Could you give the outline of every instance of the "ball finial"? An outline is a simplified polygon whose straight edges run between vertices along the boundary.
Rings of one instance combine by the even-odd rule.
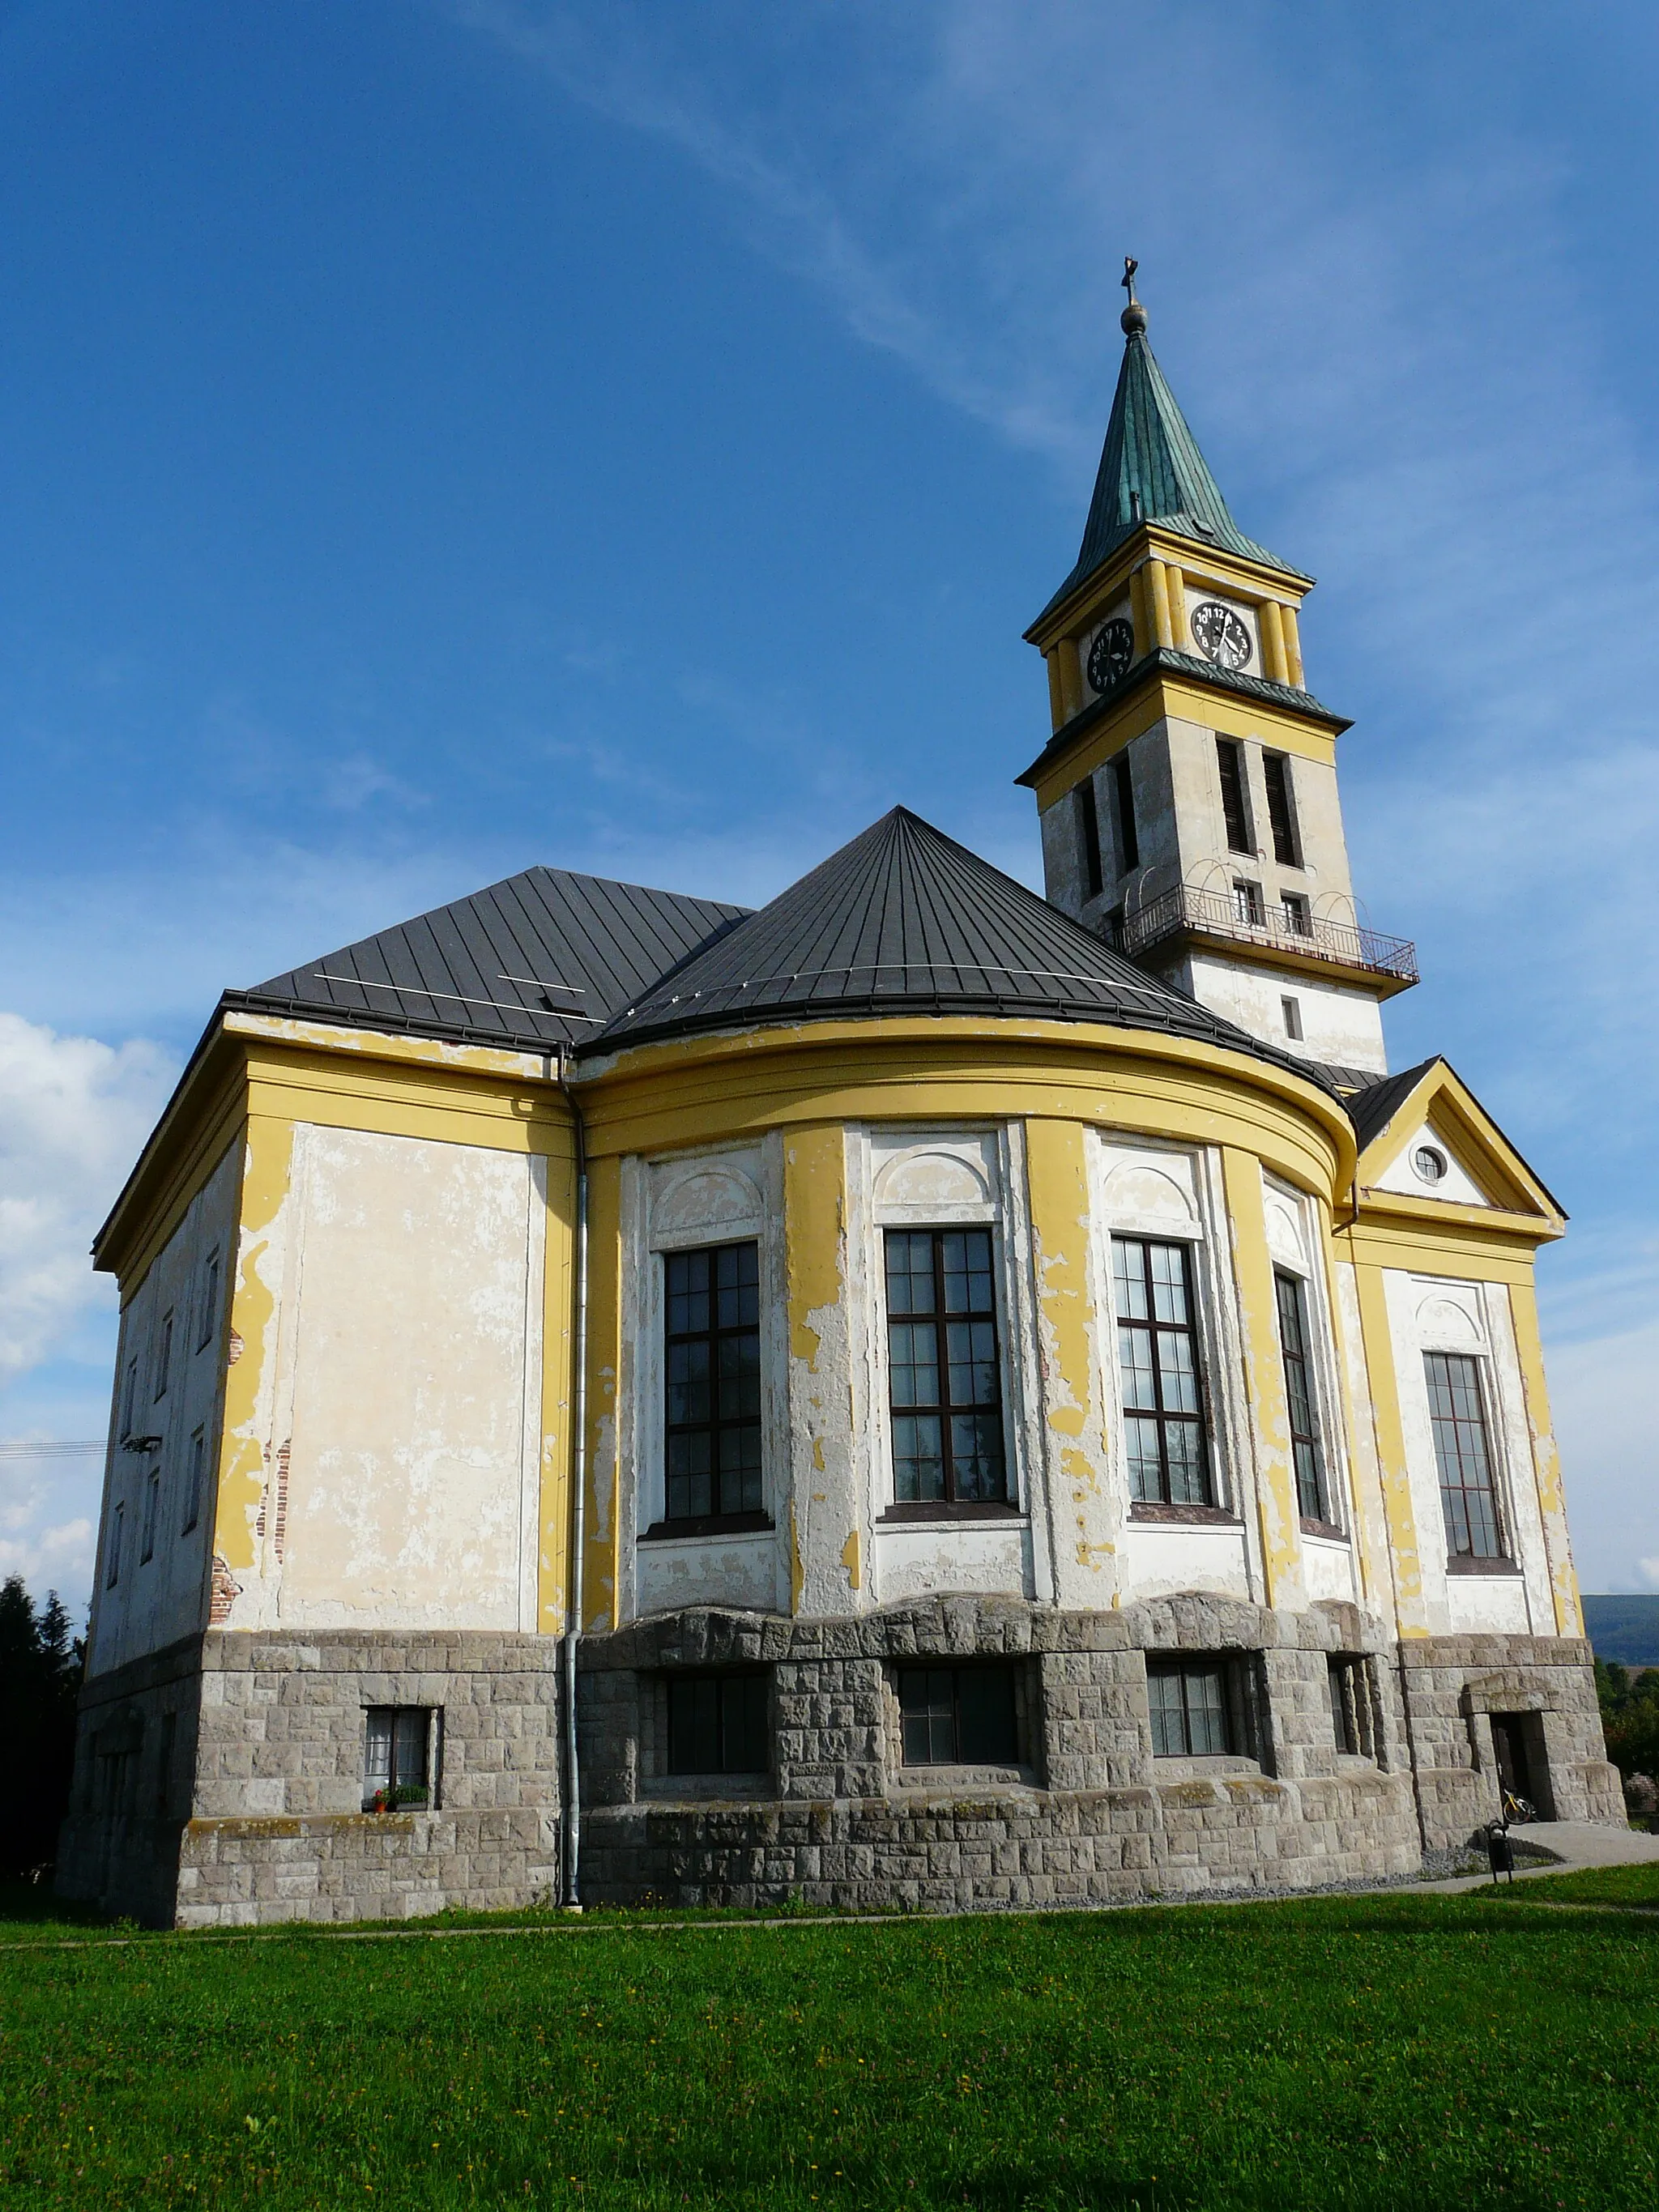
[[[1144,337],[1147,328],[1146,312],[1134,294],[1134,278],[1139,264],[1135,258],[1125,256],[1125,274],[1121,282],[1128,296],[1128,302],[1121,317],[1121,324],[1127,337]]]

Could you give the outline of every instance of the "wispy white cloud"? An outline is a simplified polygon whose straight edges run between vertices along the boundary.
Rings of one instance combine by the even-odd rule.
[[[153,1044],[137,1040],[115,1048],[86,1036],[64,1036],[9,1013],[0,1013],[0,1381],[19,1375],[44,1358],[65,1338],[88,1305],[112,1298],[110,1285],[92,1274],[86,1254],[92,1233],[120,1187],[140,1142],[176,1073],[171,1057]]]
[[[1158,348],[1246,527],[1326,576],[1304,629],[1316,684],[1363,714],[1344,750],[1357,877],[1379,927],[1420,935],[1431,980],[1391,1018],[1407,1053],[1446,1048],[1504,1118],[1542,1147],[1537,1164],[1580,1213],[1574,1247],[1546,1269],[1559,1414],[1582,1540],[1601,1583],[1659,1546],[1644,1417],[1659,1342],[1629,1316],[1659,1313],[1659,1205],[1644,1150],[1659,1091],[1659,988],[1647,956],[1658,924],[1659,775],[1647,711],[1659,673],[1659,496],[1652,455],[1614,400],[1593,301],[1577,276],[1565,196],[1577,157],[1484,41],[1419,9],[1397,17],[1205,4],[1104,11],[1061,0],[942,0],[897,13],[856,0],[776,11],[732,0],[687,18],[613,2],[601,12],[558,0],[455,0],[448,11],[596,111],[672,149],[717,185],[756,247],[814,287],[858,337],[902,361],[939,398],[1048,463],[1048,489],[1075,526],[1115,374],[1120,256],[1137,252]],[[1554,37],[1545,15],[1511,20],[1516,40]],[[1601,25],[1617,66],[1618,14]]]

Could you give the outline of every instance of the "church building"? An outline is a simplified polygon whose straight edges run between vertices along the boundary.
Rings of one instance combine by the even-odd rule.
[[[165,1925],[219,1926],[579,1901],[950,1907],[1066,1905],[1406,1875],[1498,1814],[1505,1789],[1554,1818],[1623,1822],[1584,1641],[1534,1297],[1534,1254],[1565,1229],[1561,1207],[1443,1058],[1390,1072],[1382,1008],[1418,980],[1413,946],[1362,921],[1350,878],[1335,763],[1346,722],[1308,688],[1297,615],[1312,580],[1240,532],[1153,356],[1131,280],[1123,362],[1078,562],[1026,634],[1046,663],[1052,732],[1023,774],[1042,827],[1042,897],[898,807],[759,910],[539,866],[222,999],[94,1247],[121,1289],[121,1321],[86,1684],[58,1890]]]

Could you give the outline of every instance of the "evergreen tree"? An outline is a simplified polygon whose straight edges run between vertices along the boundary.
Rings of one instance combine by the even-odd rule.
[[[21,1577],[13,1575],[0,1586],[0,1728],[3,1731],[12,1785],[0,1796],[0,1874],[32,1875],[50,1863],[55,1854],[58,1831],[67,1808],[72,1771],[77,1704],[84,1649],[71,1635],[70,1617],[54,1590],[38,1615]]]

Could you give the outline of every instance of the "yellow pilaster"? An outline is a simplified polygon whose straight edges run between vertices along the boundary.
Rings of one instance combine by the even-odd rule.
[[[1155,641],[1152,620],[1148,607],[1145,566],[1132,572],[1129,581],[1132,623],[1134,634],[1134,656],[1138,659],[1151,650]]]
[[[1223,1160],[1242,1332],[1247,1403],[1254,1411],[1260,1460],[1256,1498],[1265,1583],[1264,1600],[1268,1606],[1299,1605],[1304,1599],[1299,1516],[1277,1322],[1273,1262],[1268,1242],[1260,1163],[1252,1153],[1225,1147]]]
[[[1264,672],[1269,680],[1281,684],[1289,682],[1288,665],[1281,608],[1277,602],[1267,600],[1259,609]]]
[[[1056,730],[1060,727],[1066,719],[1065,702],[1060,659],[1060,649],[1057,646],[1046,655],[1046,665],[1048,678],[1052,726]]]
[[[1165,568],[1162,561],[1149,557],[1144,569],[1154,642],[1160,647],[1170,647],[1174,641]]]
[[[1054,658],[1056,662],[1064,720],[1068,720],[1081,708],[1083,687],[1077,639],[1067,637],[1060,640],[1054,648]]]
[[[582,1607],[584,1630],[616,1627],[622,1536],[619,1503],[619,1435],[621,1340],[621,1174],[619,1159],[613,1155],[592,1162],[589,1173],[587,1350],[587,1470]]]
[[[1420,1540],[1413,1505],[1394,1352],[1382,1269],[1358,1261],[1354,1270],[1383,1511],[1394,1571],[1399,1632],[1403,1636],[1425,1636],[1430,1630],[1422,1584]]]
[[[1559,1458],[1550,1412],[1535,1294],[1531,1287],[1510,1286],[1510,1304],[1528,1417],[1550,1577],[1557,1634],[1581,1638],[1584,1632],[1577,1582],[1572,1565]]]
[[[1303,660],[1299,640],[1299,620],[1297,608],[1286,605],[1281,611],[1281,624],[1285,642],[1288,682],[1297,690],[1305,688]]]
[[[852,1425],[844,1383],[836,1381],[835,1359],[822,1358],[826,1336],[846,1333],[846,1165],[844,1133],[838,1123],[805,1126],[790,1132],[785,1148],[784,1193],[790,1371],[788,1393],[792,1456],[789,1511],[791,1612],[845,1601],[848,1541],[856,1534],[858,1506],[851,1465]],[[823,1569],[835,1561],[842,1590],[825,1586]]]
[[[221,1565],[233,1576],[257,1566],[256,1530],[267,1476],[269,1394],[276,1380],[280,1307],[289,1224],[287,1219],[293,1158],[293,1124],[256,1115],[246,1125],[235,1273],[232,1294],[224,1406],[213,1523],[216,1599]]]
[[[1112,1589],[1099,1586],[1112,1568],[1116,1529],[1107,1481],[1097,1357],[1100,1335],[1092,1290],[1089,1237],[1088,1131],[1078,1121],[1030,1118],[1024,1125],[1046,1437],[1045,1454],[1056,1526],[1063,1601],[1097,1605],[1109,1601]]]
[[[1187,623],[1186,599],[1183,572],[1176,564],[1166,564],[1164,571],[1170,611],[1172,641],[1176,649],[1189,650],[1189,641]]]
[[[1355,1489],[1356,1523],[1350,1534],[1359,1571],[1362,1595],[1372,1606],[1393,1596],[1385,1559],[1377,1557],[1379,1547],[1386,1540],[1370,1507],[1370,1501],[1358,1497],[1362,1459],[1358,1448],[1358,1423],[1361,1416],[1354,1403],[1347,1352],[1347,1320],[1339,1291],[1331,1210],[1322,1199],[1316,1201],[1320,1243],[1327,1302],[1337,1347],[1336,1373],[1346,1458]]]

